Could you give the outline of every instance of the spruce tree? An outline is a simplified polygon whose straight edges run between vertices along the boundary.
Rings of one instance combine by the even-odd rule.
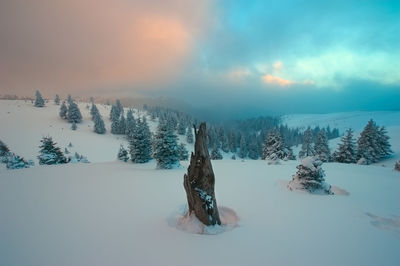
[[[23,158],[19,156],[12,153],[9,153],[6,164],[7,169],[14,169],[29,168],[29,166],[33,163],[30,163]]]
[[[180,121],[177,128],[177,133],[180,135],[185,135],[186,133],[186,123],[183,122],[185,121]]]
[[[69,94],[67,97],[67,101],[69,105],[72,103],[73,103],[73,99],[71,95]]]
[[[42,145],[38,147],[40,148],[40,150],[38,158],[39,160],[39,164],[43,165],[43,164],[47,165],[58,164],[63,164],[68,162],[68,160],[64,155],[60,149],[59,147],[56,147],[56,143],[54,143],[51,137],[43,137],[41,141]]]
[[[73,121],[71,127],[72,130],[76,130],[77,129],[77,125],[75,121]]]
[[[122,161],[127,162],[129,159],[127,150],[124,148],[122,144],[121,143],[120,148],[118,154],[118,159]]]
[[[323,162],[329,162],[330,160],[331,154],[330,156],[330,151],[328,143],[328,139],[326,133],[324,129],[323,129],[319,131],[316,138],[314,147],[315,151],[315,155]]]
[[[259,145],[257,141],[257,139],[255,135],[251,135],[253,136],[250,136],[248,146],[248,157],[253,160],[257,160],[259,158],[260,152]]]
[[[357,161],[356,156],[357,156],[355,142],[353,138],[353,132],[351,128],[346,131],[345,135],[341,138],[341,143],[339,143],[338,149],[334,152],[333,157],[334,161],[342,163],[354,163]]]
[[[180,161],[184,161],[188,160],[189,156],[188,150],[187,150],[185,145],[182,142],[178,147],[179,159]]]
[[[39,91],[37,90],[35,94],[36,98],[35,99],[34,106],[37,107],[44,107],[45,105],[45,103]]]
[[[153,151],[153,156],[157,162],[157,167],[161,169],[170,169],[179,164],[179,157],[177,141],[177,137],[174,132],[173,125],[169,124],[164,121],[160,121],[157,130],[154,140]]]
[[[400,171],[400,160],[396,162],[395,165],[394,170],[396,171]]]
[[[149,128],[146,120],[143,118],[137,120],[136,126],[132,134],[128,135],[130,155],[131,155],[131,161],[135,163],[144,163],[148,162],[151,158],[150,153],[151,155],[151,143],[150,139],[151,137]]]
[[[134,130],[135,130],[136,124],[135,118],[134,118],[132,109],[129,109],[127,113],[125,134],[129,137],[129,136],[133,134]]]
[[[80,123],[82,120],[82,116],[78,106],[75,102],[71,102],[68,109],[67,116],[68,122],[73,123],[73,122],[78,123]]]
[[[267,136],[263,146],[262,159],[264,160],[268,160],[275,161],[281,159],[283,159],[285,156],[284,152],[285,146],[281,135],[277,129],[273,129]]]
[[[187,143],[191,144],[194,143],[193,129],[190,127],[188,127],[186,133],[186,139]]]
[[[8,147],[5,143],[0,140],[0,157],[8,156],[10,152],[9,148]]]
[[[58,105],[60,104],[60,98],[58,94],[56,94],[54,101],[55,104]]]
[[[119,134],[120,130],[120,120],[118,116],[118,118],[114,117],[111,119],[113,119],[111,125],[111,133],[114,134]]]
[[[222,153],[221,155],[220,149],[217,144],[214,144],[214,146],[211,151],[210,155],[210,159],[213,160],[222,160],[223,158]]]
[[[367,124],[364,129],[361,133],[359,138],[357,142],[358,146],[357,147],[357,153],[358,151],[357,157],[358,163],[365,164],[369,164],[377,162],[380,158],[380,152],[378,142],[378,128],[372,118]]]
[[[105,134],[106,132],[106,130],[104,122],[99,112],[96,112],[94,115],[94,132],[98,134]]]
[[[119,122],[118,134],[125,134],[126,130],[126,121],[123,113],[122,112]]]
[[[63,101],[60,107],[59,116],[63,119],[67,119],[67,115],[68,109],[65,103],[65,101]]]
[[[247,148],[246,140],[244,136],[245,135],[241,135],[240,141],[239,154],[238,154],[241,159],[242,157],[242,159],[246,157],[248,153]]]
[[[94,121],[97,114],[101,115],[100,114],[99,111],[97,107],[93,102],[90,110],[90,113],[92,117],[93,122]]]
[[[312,131],[309,126],[304,133],[301,150],[299,153],[299,158],[304,158],[310,156],[314,156],[315,154],[314,148],[312,144],[313,142],[313,138]]]
[[[391,155],[394,152],[391,150],[391,146],[389,142],[390,137],[388,135],[387,137],[387,132],[385,127],[383,126],[381,126],[377,132],[378,138],[377,140],[377,144],[379,148],[379,158],[382,159],[383,159]]]
[[[303,190],[307,191],[311,193],[326,194],[333,194],[331,191],[331,186],[325,182],[324,176],[325,176],[324,172],[322,168],[322,161],[315,157],[310,156],[303,159],[300,165],[296,166],[298,170],[294,176],[293,174],[293,179],[289,182],[288,187],[291,190]]]

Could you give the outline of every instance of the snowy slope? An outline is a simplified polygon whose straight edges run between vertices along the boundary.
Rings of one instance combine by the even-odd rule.
[[[325,265],[355,266],[398,265],[400,254],[398,250],[400,243],[400,196],[400,174],[385,167],[330,164],[324,165],[327,182],[349,191],[350,196],[320,196],[288,191],[283,186],[295,172],[296,161],[278,165],[268,165],[263,161],[229,161],[213,161],[216,178],[216,195],[219,206],[228,206],[240,216],[239,227],[217,235],[197,235],[177,230],[176,224],[186,200],[182,182],[185,169],[165,170],[156,170],[145,167],[122,162],[52,166],[39,166],[29,169],[2,172],[0,180],[0,265],[36,265],[40,266],[87,265],[231,265]]]

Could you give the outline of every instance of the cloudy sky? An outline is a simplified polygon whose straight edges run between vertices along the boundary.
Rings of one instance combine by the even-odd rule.
[[[37,88],[50,98],[56,93],[65,94],[121,97],[125,96],[168,97],[185,101],[196,107],[205,108],[211,113],[216,111],[235,117],[270,113],[323,112],[358,110],[391,110],[400,108],[400,1],[323,1],[317,0],[307,1],[221,0],[217,1],[201,0],[149,0],[145,1],[129,0],[1,0],[0,8],[0,94],[11,93],[21,95],[32,95]]]

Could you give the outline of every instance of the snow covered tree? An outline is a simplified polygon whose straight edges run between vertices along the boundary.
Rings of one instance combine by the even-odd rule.
[[[59,116],[63,119],[67,119],[67,115],[68,109],[65,103],[65,101],[63,101],[60,107]]]
[[[191,144],[194,143],[193,129],[190,127],[188,127],[186,133],[186,139],[187,143]]]
[[[240,142],[239,154],[238,154],[241,159],[242,157],[242,159],[246,157],[248,153],[247,149],[247,145],[246,140],[244,136],[245,135],[241,135]]]
[[[183,122],[185,121],[180,121],[177,128],[177,133],[180,135],[185,135],[186,133],[186,123]]]
[[[19,156],[12,153],[10,153],[7,158],[7,163],[6,165],[7,169],[13,169],[30,168],[28,167],[34,163],[32,162],[30,163],[23,158]]]
[[[151,155],[151,142],[150,140],[151,136],[150,131],[145,118],[137,120],[136,126],[132,134],[128,135],[130,155],[131,155],[131,161],[135,163],[144,163],[148,162],[151,158],[150,153]]]
[[[394,170],[399,171],[400,171],[400,160],[396,162],[395,165]]]
[[[58,94],[56,94],[54,101],[55,104],[58,105],[60,104],[60,98]]]
[[[93,102],[90,110],[90,113],[92,117],[93,122],[95,120],[95,116],[98,114],[100,115],[99,111],[97,107]]]
[[[315,151],[315,155],[323,162],[329,162],[331,157],[328,143],[328,139],[326,133],[324,129],[323,129],[319,131],[316,138],[314,147]]]
[[[187,150],[185,145],[182,142],[178,147],[179,159],[180,161],[184,161],[188,160],[189,156],[188,150]]]
[[[120,148],[118,154],[118,159],[122,161],[127,162],[129,159],[128,155],[128,151],[124,148],[122,144],[121,143]]]
[[[120,120],[121,119],[117,118],[113,117],[112,119],[111,128],[111,133],[114,134],[119,134],[120,126],[119,124]]]
[[[379,154],[379,158],[382,159],[383,159],[391,155],[394,152],[391,150],[391,146],[389,142],[390,137],[388,136],[387,135],[386,127],[382,126],[377,130],[377,135],[378,137],[377,142]]]
[[[8,156],[10,152],[9,148],[8,147],[5,143],[0,140],[0,157]]]
[[[44,107],[45,105],[45,103],[39,91],[37,90],[35,94],[36,99],[35,97],[35,99],[34,106],[37,107]]]
[[[77,129],[77,125],[75,121],[73,121],[71,127],[72,130],[76,130]]]
[[[378,128],[374,121],[371,119],[367,124],[364,129],[361,133],[359,138],[357,142],[357,153],[358,151],[357,158],[359,164],[369,164],[377,162],[381,156],[381,152],[378,141],[379,141]]]
[[[67,101],[69,105],[73,102],[73,99],[71,95],[69,94],[67,97]]]
[[[126,121],[124,115],[125,114],[121,114],[121,116],[119,122],[119,126],[118,133],[121,134],[125,134],[126,132]]]
[[[228,153],[230,149],[229,147],[229,143],[228,136],[224,133],[221,137],[221,148],[223,152]]]
[[[248,143],[248,157],[253,160],[257,160],[259,158],[260,154],[260,149],[259,144],[255,135],[251,135],[249,138]]]
[[[324,172],[322,168],[322,161],[315,157],[310,156],[303,159],[300,165],[296,166],[298,170],[294,176],[293,174],[293,179],[289,182],[288,187],[291,190],[295,190],[295,189],[307,191],[311,193],[324,194],[333,194],[331,191],[331,186],[325,182],[324,176],[325,176]]]
[[[301,150],[299,153],[299,158],[304,158],[310,156],[314,156],[315,154],[314,148],[312,144],[313,142],[313,138],[312,131],[309,126],[304,133]]]
[[[333,153],[333,160],[337,162],[344,163],[354,163],[357,161],[356,158],[357,155],[356,150],[355,142],[353,138],[353,132],[351,128],[347,130],[345,134],[342,138],[337,150]]]
[[[173,127],[164,121],[160,121],[157,130],[154,140],[153,151],[153,157],[156,159],[158,168],[165,169],[170,169],[179,164],[179,157],[177,141],[177,137],[174,133]]]
[[[214,144],[214,146],[212,150],[211,149],[210,159],[213,160],[222,160],[223,158],[223,157],[217,144]]]
[[[78,106],[75,102],[71,102],[68,109],[67,116],[68,122],[73,123],[73,122],[78,123],[80,123],[82,120],[82,116]]]
[[[98,134],[105,134],[106,132],[106,130],[104,122],[99,112],[96,112],[94,115],[94,132]]]
[[[88,159],[84,156],[79,154],[76,152],[75,153],[73,156],[69,156],[68,159],[70,163],[89,163]]]
[[[136,124],[135,118],[134,118],[132,109],[129,109],[127,113],[126,123],[125,132],[125,133],[128,137],[128,139],[130,135],[133,134],[134,130],[135,130]]]
[[[51,137],[43,137],[41,141],[42,145],[38,147],[41,149],[38,157],[39,161],[39,164],[43,165],[60,164],[68,163],[68,159],[66,158],[62,152],[59,147],[56,147],[56,143],[54,143]]]
[[[268,134],[266,138],[263,146],[262,159],[264,160],[268,160],[271,162],[276,162],[279,160],[290,160],[294,159],[293,153],[291,149],[286,145],[284,140],[279,130],[275,129]]]

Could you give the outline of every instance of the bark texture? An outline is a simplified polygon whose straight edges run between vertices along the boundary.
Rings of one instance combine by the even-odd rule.
[[[187,196],[189,210],[189,214],[194,213],[199,220],[204,224],[208,226],[209,225],[221,224],[214,192],[215,178],[207,146],[206,137],[206,123],[201,123],[198,131],[194,125],[195,135],[195,149],[191,156],[190,164],[188,168],[188,173],[184,175],[184,186]]]

